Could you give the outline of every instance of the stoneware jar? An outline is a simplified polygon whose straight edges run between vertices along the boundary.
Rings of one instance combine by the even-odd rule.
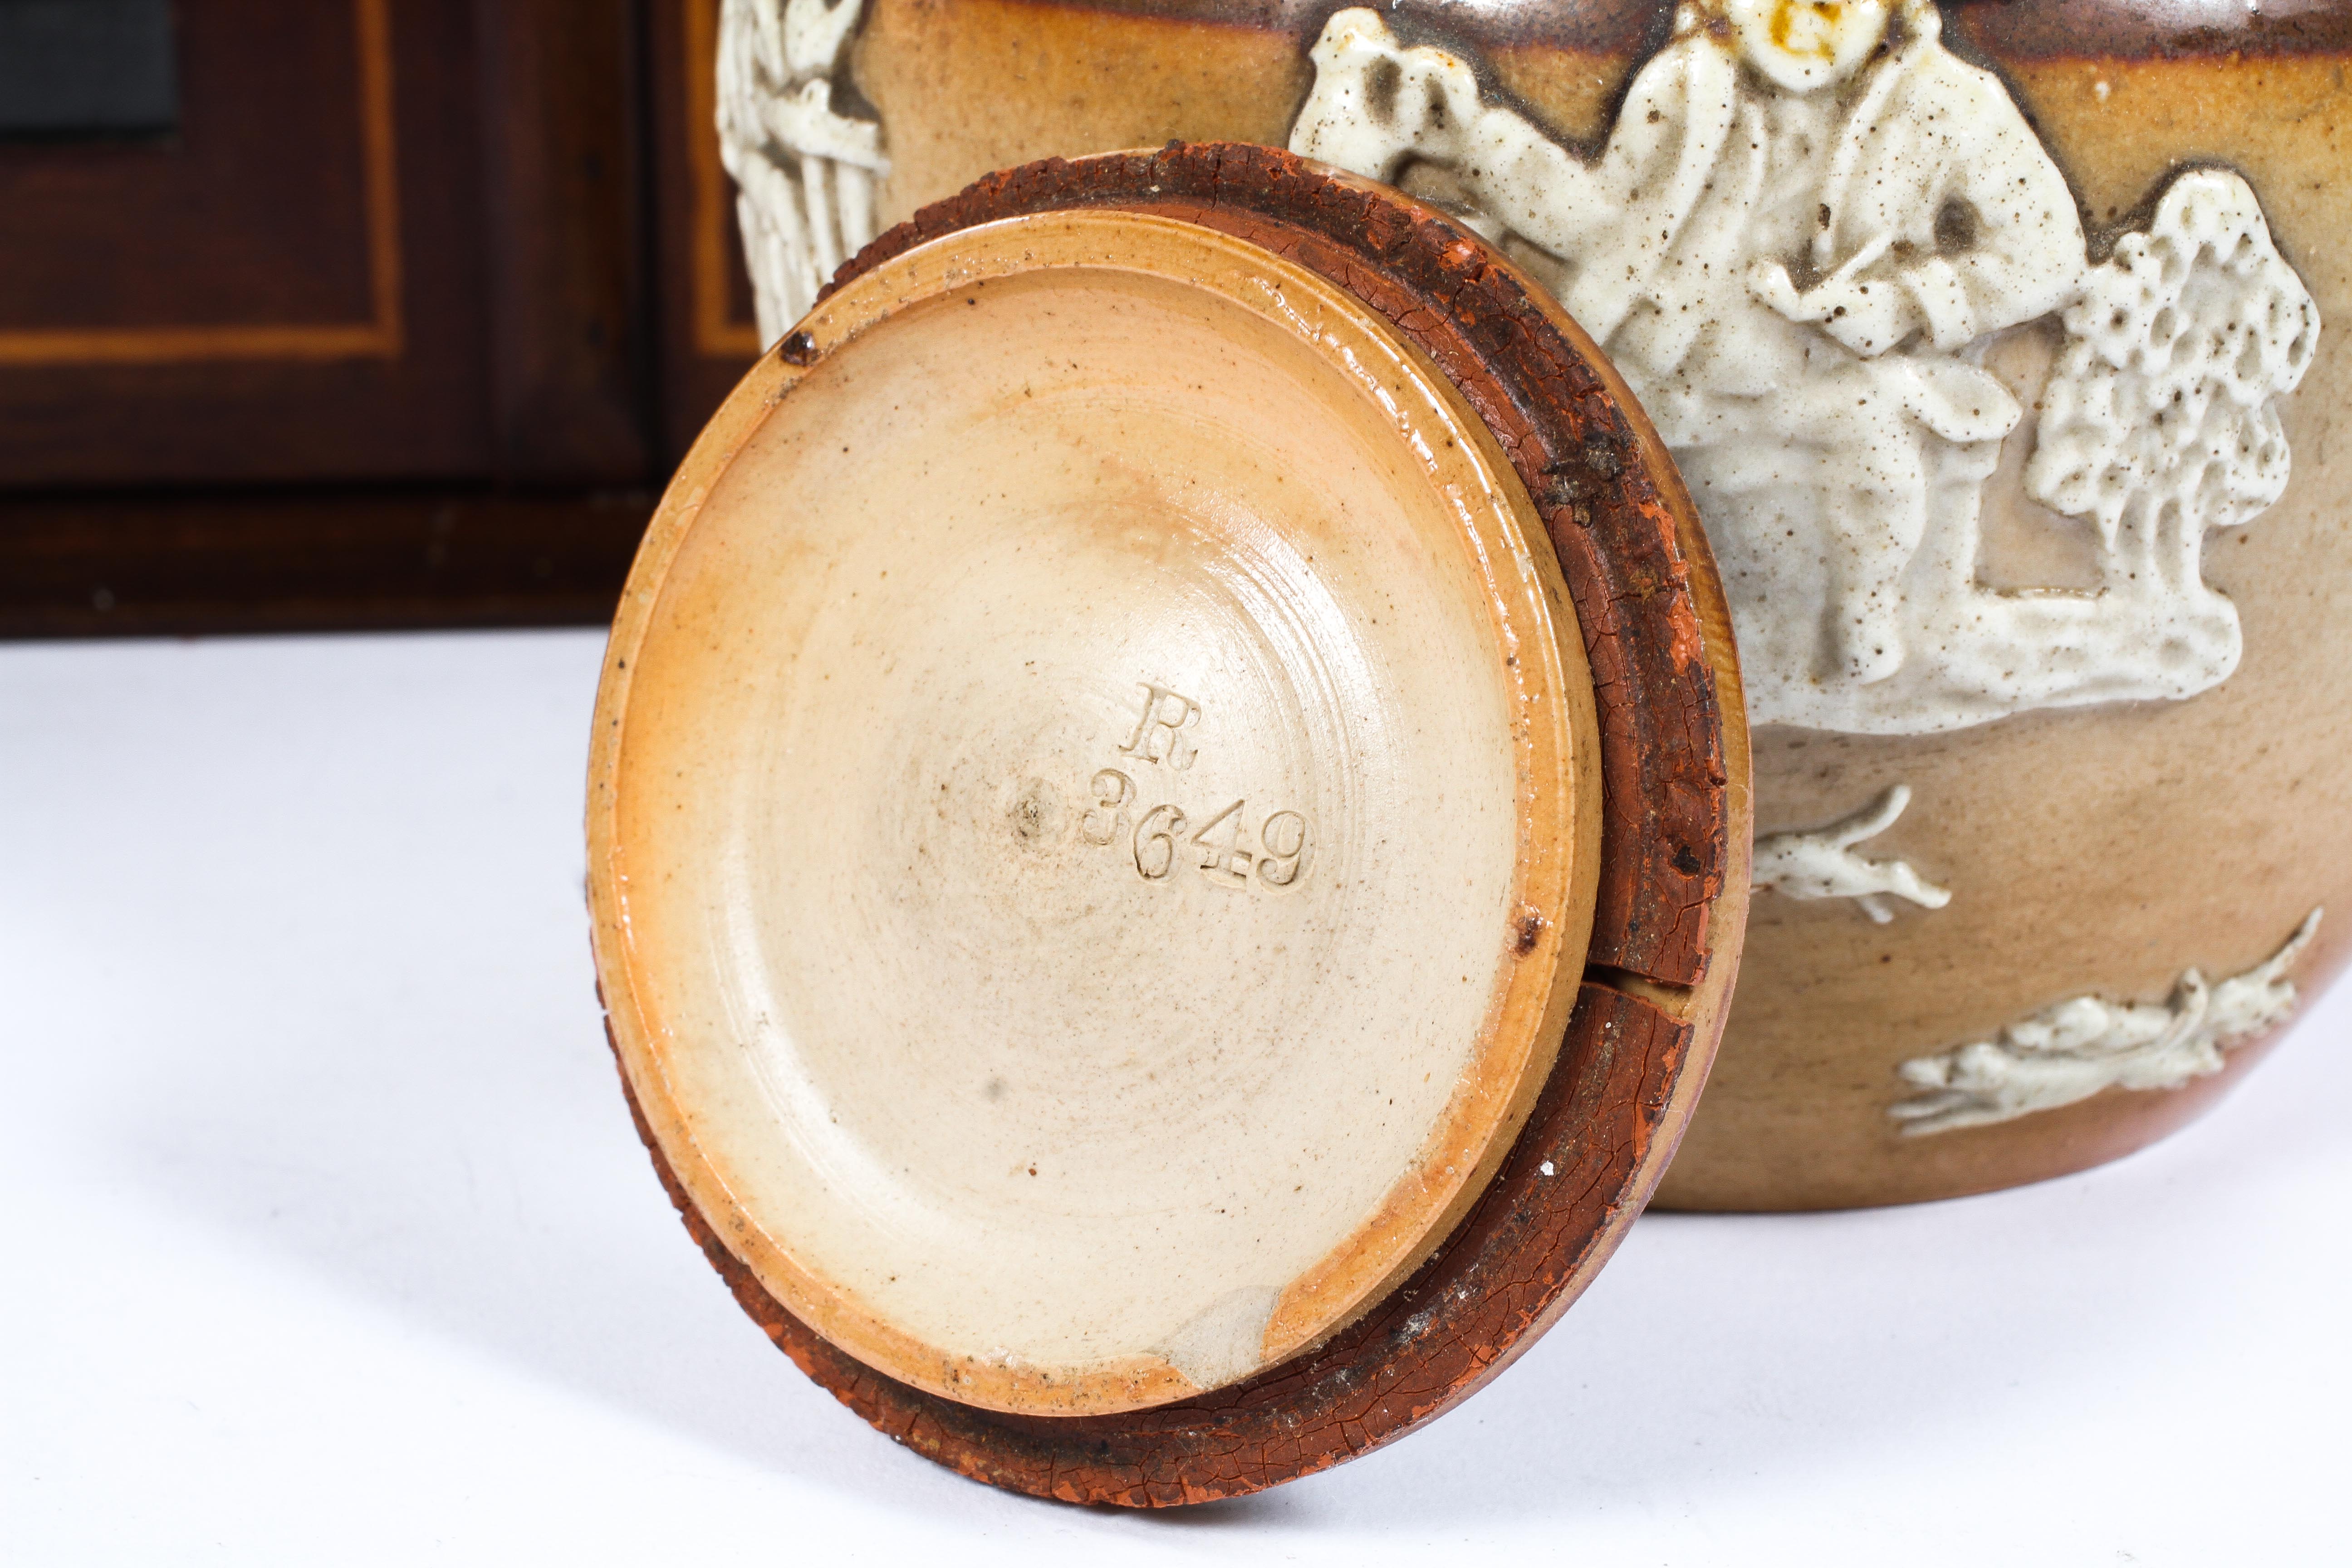
[[[2352,218],[2352,5],[2335,0],[1777,3],[1773,0],[1403,0],[1376,9],[1245,0],[725,0],[718,63],[722,137],[768,335],[783,334],[836,267],[878,232],[994,168],[1179,140],[1263,142],[1395,186],[1487,238],[1587,333],[1669,450],[1719,562],[1755,731],[1755,888],[1744,973],[1709,1089],[1660,1197],[1688,1207],[1803,1207],[1921,1200],[2043,1178],[2132,1151],[2210,1106],[2345,955],[2352,908],[2352,542],[2345,439]],[[1578,507],[1581,471],[1548,479]]]

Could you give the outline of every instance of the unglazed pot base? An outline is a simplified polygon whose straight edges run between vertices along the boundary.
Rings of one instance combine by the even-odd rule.
[[[1395,1439],[1473,1394],[1559,1320],[1605,1263],[1640,1213],[1685,1128],[1722,1026],[1748,892],[1748,738],[1721,588],[1685,492],[1654,433],[1588,339],[1526,277],[1473,236],[1392,190],[1270,148],[1204,144],[1005,170],[883,234],[845,265],[815,312],[755,368],[681,465],[648,529],[606,652],[589,774],[589,873],[598,974],[621,1074],[656,1173],[736,1301],[797,1367],[887,1436],[960,1475],[1068,1502],[1156,1506],[1234,1497],[1308,1475]],[[760,1111],[740,1027],[702,1031],[701,1049],[669,1007],[679,997],[723,993],[724,901],[691,893],[727,884],[736,844],[683,825],[710,807],[681,764],[707,752],[719,782],[747,780],[732,798],[770,792],[773,773],[730,766],[743,718],[781,679],[737,645],[777,639],[720,612],[759,595],[732,580],[818,574],[832,586],[792,601],[811,628],[882,595],[879,563],[871,582],[836,568],[810,529],[829,528],[840,558],[864,559],[865,533],[824,521],[840,446],[876,432],[893,443],[867,466],[881,475],[861,504],[912,490],[866,531],[972,521],[973,496],[1024,439],[1037,451],[1062,450],[1045,468],[1047,498],[1086,467],[1067,453],[1099,427],[1148,432],[1150,412],[1222,410],[1185,434],[1173,480],[1205,475],[1229,489],[1233,505],[1207,508],[1195,484],[1163,484],[1160,549],[1104,603],[1020,596],[1035,618],[987,624],[992,637],[942,671],[940,633],[910,627],[903,645],[927,659],[919,673],[987,697],[998,690],[986,672],[1012,659],[1026,666],[1045,627],[1077,628],[1086,639],[1173,621],[1171,652],[1201,675],[1142,675],[1132,715],[1108,731],[1068,730],[1087,755],[1076,818],[1061,818],[1090,850],[1112,851],[1118,885],[1127,878],[1180,896],[1185,878],[1219,874],[1236,896],[1312,899],[1309,844],[1346,847],[1326,817],[1309,820],[1310,838],[1274,811],[1254,781],[1257,809],[1177,832],[1162,807],[1190,803],[1142,779],[1206,777],[1213,717],[1237,713],[1291,722],[1311,738],[1324,682],[1291,704],[1254,698],[1230,671],[1292,645],[1253,608],[1258,627],[1235,644],[1222,612],[1205,616],[1165,608],[1185,540],[1225,531],[1245,573],[1209,571],[1216,581],[1282,585],[1238,520],[1304,553],[1333,609],[1316,669],[1360,668],[1389,702],[1476,703],[1481,667],[1520,710],[1504,742],[1518,758],[1520,891],[1495,913],[1508,961],[1495,960],[1488,984],[1498,989],[1451,1106],[1482,1094],[1503,1109],[1492,1138],[1449,1200],[1462,1160],[1420,1155],[1317,1273],[1308,1305],[1337,1325],[1280,1359],[1204,1394],[1218,1344],[1244,1346],[1254,1307],[1187,1319],[1181,1335],[1153,1331],[1121,1388],[1094,1366],[1052,1384],[1002,1352],[957,1363],[789,1252],[799,1225],[755,1190],[709,1136]],[[1462,900],[1479,899],[1477,850],[1465,845],[1451,862],[1370,831],[1380,858],[1393,852],[1408,868],[1384,884],[1419,911],[1384,917],[1403,941],[1364,983],[1391,1002],[1433,1005],[1478,969],[1447,976],[1448,942],[1465,942]],[[917,1026],[1004,1047],[1008,1029],[988,1010],[1066,1010],[1072,978],[1089,973],[1072,953],[1109,946],[1113,928],[1091,920],[1081,932],[1024,922],[985,996],[936,997]],[[963,342],[952,322],[1021,302],[1059,267],[1101,289],[1101,273],[1145,275],[1207,292],[1192,313],[1142,319],[1156,289],[1123,285],[1114,309],[1001,318],[1024,329],[992,354],[890,357],[898,328]],[[866,731],[887,735],[913,703],[869,703],[844,744],[891,756],[920,848],[955,835],[919,819],[935,788],[911,770],[984,753],[1003,730],[963,705],[910,764]],[[856,403],[859,365],[929,365],[916,410],[988,409],[971,392],[995,369],[1000,425],[1015,438],[978,448],[907,440],[913,415],[897,399]],[[1021,868],[1061,803],[1047,769],[1024,765],[1055,727],[1034,725],[1009,791],[980,794],[965,839],[997,834],[992,864]],[[1194,1116],[1136,1132],[1152,1158],[1181,1137],[1217,1150],[1257,1147],[1252,1120],[1285,1117],[1309,1074],[1267,1071],[1235,1127]],[[1163,945],[1146,952],[1113,1027],[1132,1033],[1196,977],[1227,978],[1213,932],[1203,957]],[[1095,536],[1131,538],[1108,480],[1086,507],[1042,520],[1037,570],[1111,549]],[[1400,729],[1403,763],[1344,750],[1284,806],[1303,819],[1327,808],[1317,782],[1328,772],[1367,795],[1382,770],[1412,765],[1422,743]],[[1444,835],[1456,815],[1483,835],[1489,816],[1479,807],[1486,773],[1451,755],[1443,808],[1410,829]],[[1214,1079],[1248,1046],[1223,1012],[1196,1011],[1205,1025],[1184,1065]],[[1055,1257],[1026,1252],[1031,1299],[1118,1300],[1097,1278],[1048,1272]],[[1059,249],[1055,235],[1187,236],[1171,270],[1106,244]],[[1360,451],[1355,471],[1337,474],[1327,454],[1262,463],[1291,424]],[[821,912],[845,946],[865,934],[859,923],[904,931],[894,906],[875,916],[874,894]],[[1327,1264],[1352,1246],[1369,1280],[1386,1256],[1424,1254],[1339,1306],[1348,1277]],[[1089,677],[1039,659],[1053,700],[1108,705]],[[1530,1101],[1500,1089],[1517,1040],[1551,1055],[1549,1072],[1520,1074],[1520,1088],[1540,1077]],[[1066,1202],[1024,1235],[992,1238],[1015,1252],[1089,1219]],[[854,412],[828,425],[795,425],[792,405],[832,388]],[[1318,389],[1333,367],[1381,410],[1365,426],[1334,412],[1355,405]],[[1416,662],[1452,663],[1435,688],[1375,661],[1407,639]],[[1384,569],[1427,580],[1358,590],[1357,558],[1384,549]],[[1262,1357],[1278,1356],[1297,1282],[1282,1289],[1264,1323]],[[1129,330],[1116,378],[1092,380],[1090,344]],[[1397,713],[1432,736],[1476,728],[1476,714]],[[1230,1229],[1232,1253],[1257,1275],[1266,1231]],[[1490,633],[1464,630],[1465,548]],[[884,862],[884,883],[950,886],[955,876]],[[806,469],[780,467],[768,432],[799,429]],[[1483,1118],[1437,1111],[1423,1149],[1463,1127],[1474,1140]],[[1160,1402],[1080,1413],[1075,1396],[1139,1398],[1159,1379]],[[1291,755],[1255,736],[1234,744],[1254,771]],[[1218,375],[1187,339],[1223,320]],[[1155,442],[1128,437],[1120,461],[1148,469],[1164,458]],[[969,1105],[964,1065],[943,1069],[940,1103]],[[861,645],[887,676],[908,657],[897,640]],[[996,1179],[1024,1196],[1046,1179],[1049,1161]],[[1095,398],[1091,419],[1059,420],[1055,401]],[[1565,649],[1530,635],[1546,603],[1554,637],[1578,636]],[[1274,1172],[1274,1212],[1307,1184]],[[1325,977],[1279,971],[1311,1003]],[[1325,1081],[1360,1084],[1377,1050]],[[1265,350],[1264,324],[1312,351]],[[1453,521],[1433,528],[1425,500],[1433,485]],[[994,939],[972,920],[957,926],[966,948]],[[899,552],[891,570],[933,569],[919,552]],[[1327,1142],[1327,1159],[1360,1172],[1372,1167]],[[808,833],[816,858],[856,847]],[[1344,505],[1349,534],[1313,526]],[[1422,781],[1408,775],[1391,797],[1410,807]],[[1076,432],[1060,449],[1039,445],[1037,432]],[[916,1055],[952,1062],[949,1049],[921,1040]],[[930,483],[888,478],[910,460]],[[1146,1155],[1115,1150],[1129,1170],[1150,1169]],[[874,1220],[877,1247],[907,1238]],[[1339,959],[1378,944],[1331,942]],[[1544,889],[1567,889],[1550,921]],[[1558,764],[1569,798],[1546,791]],[[1307,481],[1321,502],[1288,500]],[[1557,676],[1541,662],[1547,645],[1560,658]]]
[[[1592,689],[1558,567],[1517,477],[1457,392],[1359,301],[1314,274],[1205,229],[1157,218],[1075,213],[1009,220],[884,266],[830,300],[786,349],[810,364],[721,414],[736,442],[617,649],[591,822],[615,1044],[677,1177],[770,1293],[840,1347],[908,1384],[992,1409],[1072,1414],[1125,1411],[1234,1384],[1330,1335],[1423,1259],[1489,1180],[1553,1064],[1591,924],[1600,826]]]

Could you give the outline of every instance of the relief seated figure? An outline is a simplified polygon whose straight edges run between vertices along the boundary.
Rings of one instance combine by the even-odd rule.
[[[2306,294],[2275,254],[2250,191],[2235,174],[2200,170],[2179,182],[2139,245],[2095,268],[2066,181],[1996,77],[1949,52],[1928,0],[1812,5],[1780,0],[1683,0],[1668,43],[1637,71],[1604,145],[1584,156],[1510,106],[1486,100],[1469,63],[1438,47],[1403,47],[1371,10],[1339,12],[1316,44],[1317,83],[1293,130],[1292,149],[1443,197],[1538,276],[1608,351],[1672,448],[1709,529],[1731,597],[1756,721],[1872,734],[1961,728],[2039,706],[2188,696],[2227,677],[2239,653],[2235,611],[2200,581],[2198,556],[2205,529],[2245,521],[2284,488],[2285,457],[2269,400],[2298,380],[2318,328]],[[1979,507],[2022,404],[1981,361],[1997,335],[2063,311],[2069,336],[2047,402],[2069,416],[2026,479],[2034,501],[2096,521],[2102,573],[2096,588],[2000,593],[1979,584]],[[2121,339],[2163,331],[2218,343],[2252,320],[2261,373],[2190,401],[2213,416],[2136,446],[2134,405],[2158,406],[2204,363],[2155,365]]]

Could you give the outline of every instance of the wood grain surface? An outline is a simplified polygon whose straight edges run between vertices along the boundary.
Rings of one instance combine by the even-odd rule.
[[[501,493],[488,489],[415,486],[314,490],[16,495],[0,501],[0,638],[134,636],[585,624],[605,621],[654,506],[649,492],[622,489],[582,494]]]

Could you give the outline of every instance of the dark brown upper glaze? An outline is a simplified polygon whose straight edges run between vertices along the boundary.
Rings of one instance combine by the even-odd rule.
[[[2231,54],[2352,53],[2352,5],[2344,0],[2257,0],[2256,8],[2215,5],[2209,0],[1946,0],[1942,6],[1951,35],[1990,60],[2068,58],[2185,58]],[[1623,57],[1645,56],[1666,39],[1675,7],[1674,0],[1556,0],[1534,5],[1483,0],[1405,0],[1378,5],[1385,20],[1405,37],[1440,37],[1474,48],[1537,47]],[[1034,0],[1040,4],[1289,33],[1310,40],[1345,0]]]
[[[2236,54],[2268,55],[2352,52],[2352,5],[2344,0],[2257,0],[2255,10],[2239,3],[2224,6],[2200,0],[1945,0],[1946,35],[1993,60],[2058,58],[2188,58]]]
[[[1283,254],[1361,297],[1444,370],[1492,427],[1547,516],[1589,647],[1601,722],[1605,795],[1597,962],[1687,985],[1706,972],[1718,936],[1737,947],[1736,910],[1719,933],[1709,925],[1729,870],[1724,729],[1711,646],[1679,542],[1690,520],[1677,482],[1627,416],[1581,338],[1483,244],[1395,192],[1265,148],[1221,144],[1035,164],[992,176],[884,236],[846,267],[835,286],[928,240],[997,218],[1082,207],[1159,213],[1217,228]],[[1406,1284],[1328,1342],[1242,1384],[1192,1401],[1104,1417],[1017,1416],[961,1405],[886,1378],[827,1342],[771,1297],[693,1209],[640,1117],[638,1127],[686,1223],[745,1309],[803,1370],[882,1432],[970,1478],[1063,1501],[1158,1507],[1241,1495],[1319,1470],[1391,1440],[1473,1393],[1562,1313],[1619,1240],[1662,1173],[1681,1125],[1674,1110],[1705,1071],[1714,1036],[1623,990],[1589,980],[1580,986],[1556,1066],[1501,1170],[1459,1227]]]
[[[1390,26],[1407,37],[1440,37],[1476,47],[1532,45],[1603,54],[1646,53],[1666,40],[1675,5],[1655,0],[1559,0],[1540,5],[1413,0],[1392,5],[1386,0],[1370,0]],[[1332,13],[1366,0],[1034,0],[1044,5],[1293,34],[1311,41]]]

